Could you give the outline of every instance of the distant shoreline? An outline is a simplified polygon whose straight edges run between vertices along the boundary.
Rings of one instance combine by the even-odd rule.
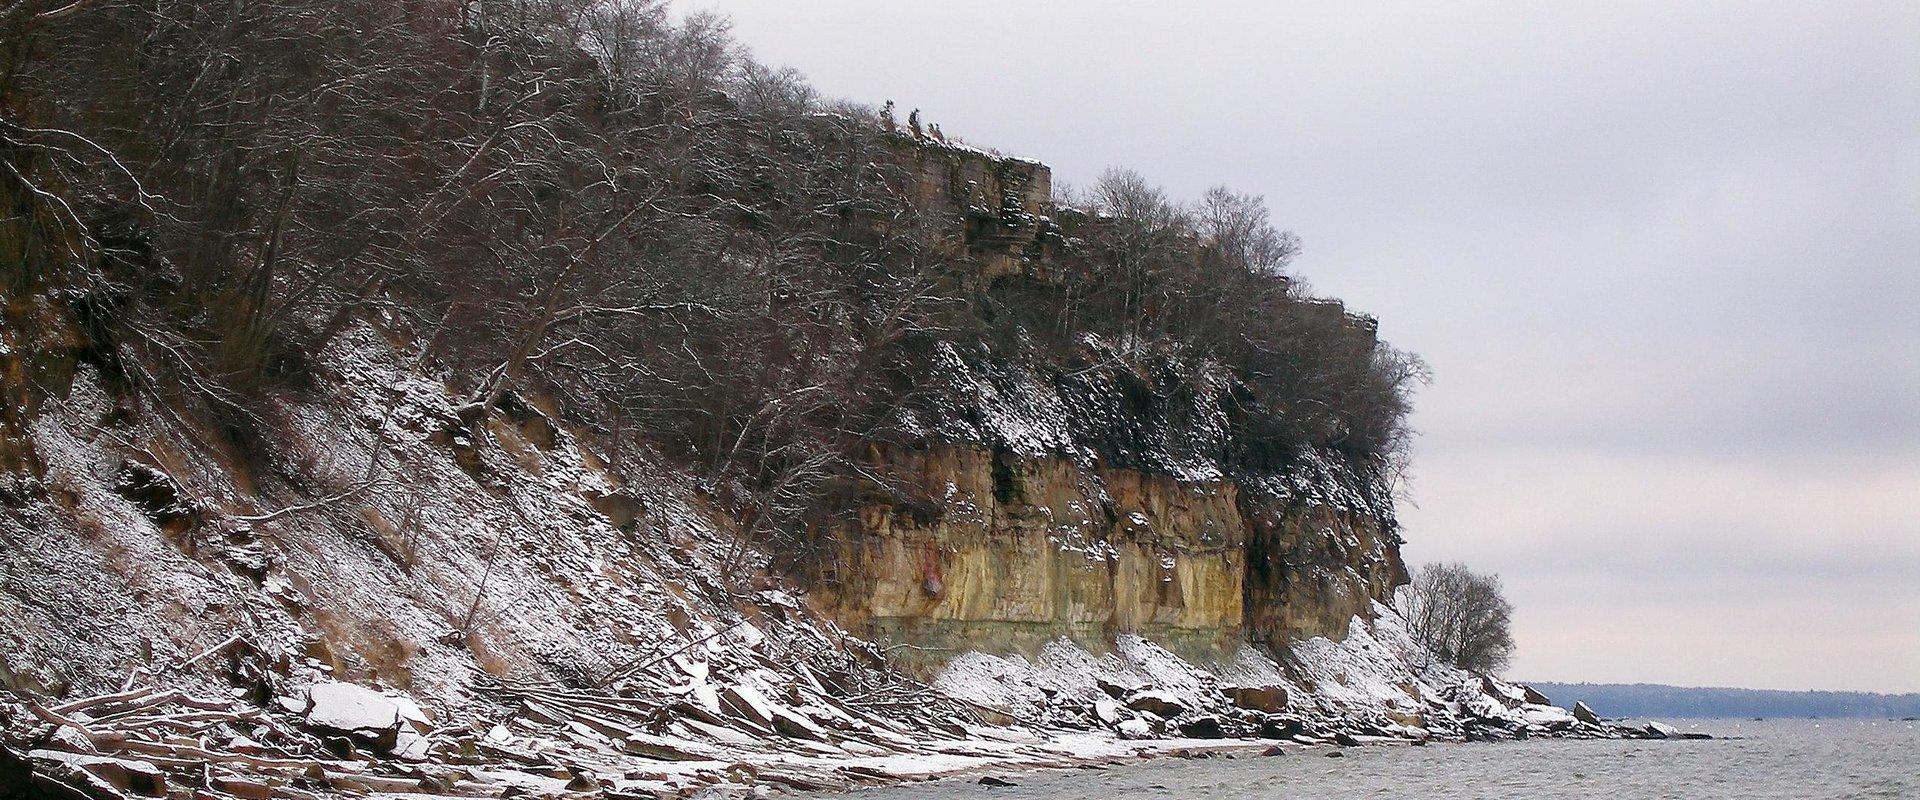
[[[1920,694],[1881,694],[1864,692],[1763,690],[1719,687],[1685,687],[1656,684],[1618,684],[1525,682],[1529,686],[1551,698],[1556,705],[1570,707],[1576,701],[1584,702],[1605,717],[1748,718],[1855,719],[1904,719],[1920,717]]]

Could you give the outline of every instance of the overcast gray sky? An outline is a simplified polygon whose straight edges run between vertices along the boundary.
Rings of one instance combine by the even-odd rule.
[[[1429,361],[1436,380],[1418,399],[1415,503],[1404,510],[1408,561],[1461,560],[1502,574],[1517,608],[1518,678],[1920,692],[1920,3],[1491,3],[1059,2],[864,0],[682,0],[681,8],[720,8],[763,61],[799,67],[826,93],[876,104],[890,98],[971,142],[1051,163],[1058,179],[1087,184],[1107,165],[1129,165],[1188,199],[1218,182],[1267,196],[1277,221],[1307,243],[1296,269],[1318,290],[1380,317],[1383,337]]]

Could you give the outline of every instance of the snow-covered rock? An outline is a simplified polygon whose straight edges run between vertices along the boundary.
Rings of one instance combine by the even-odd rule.
[[[1245,709],[1272,713],[1286,710],[1289,698],[1288,690],[1283,686],[1272,684],[1252,686],[1235,686],[1227,690],[1235,705]]]
[[[1126,705],[1133,710],[1153,713],[1164,718],[1177,717],[1188,709],[1188,705],[1177,695],[1172,692],[1154,689],[1136,691],[1127,697]]]
[[[1515,710],[1522,723],[1552,729],[1569,727],[1577,721],[1573,715],[1564,709],[1554,706],[1528,703]]]
[[[163,796],[168,794],[168,782],[164,773],[152,764],[137,760],[104,756],[72,753],[55,750],[35,750],[28,753],[29,760],[55,762],[83,772],[117,790],[150,796]]]
[[[336,681],[316,684],[310,689],[303,717],[309,726],[324,733],[350,737],[358,743],[384,751],[392,750],[396,744],[402,721],[402,706],[393,699],[371,689],[350,683]]]

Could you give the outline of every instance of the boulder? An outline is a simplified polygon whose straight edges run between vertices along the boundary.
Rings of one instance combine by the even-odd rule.
[[[1515,706],[1528,702],[1527,693],[1522,687],[1502,683],[1483,675],[1480,679],[1482,694],[1494,699],[1499,703],[1505,706]]]
[[[1122,739],[1143,739],[1152,738],[1155,734],[1152,724],[1146,720],[1137,718],[1123,721],[1116,726],[1116,730]]]
[[[28,759],[63,763],[72,768],[83,771],[117,790],[141,795],[158,797],[168,795],[168,784],[165,774],[152,764],[142,761],[112,757],[41,750],[28,752]]]
[[[396,743],[403,719],[401,706],[393,700],[371,689],[346,682],[327,682],[314,685],[310,691],[303,715],[308,726],[321,733],[345,737],[357,744],[381,751],[391,751]]]
[[[720,690],[720,698],[723,708],[735,717],[750,721],[760,726],[771,728],[775,723],[776,715],[769,700],[756,688],[744,685],[731,685]]]
[[[722,760],[721,751],[692,740],[657,736],[636,731],[618,741],[624,752],[659,761],[699,761]]]
[[[1127,683],[1117,679],[1102,676],[1095,679],[1096,686],[1105,693],[1116,700],[1123,700],[1130,694],[1142,688],[1142,685],[1136,682]]]
[[[1272,739],[1288,739],[1303,734],[1305,730],[1305,722],[1298,717],[1287,715],[1272,714],[1264,717],[1260,722],[1259,733],[1261,737]]]
[[[1658,722],[1650,722],[1642,729],[1647,738],[1663,739],[1678,738],[1680,733],[1678,728]]]
[[[1466,716],[1472,719],[1486,721],[1505,721],[1509,709],[1491,696],[1481,695],[1464,702],[1461,707],[1461,712]]]
[[[1601,720],[1595,712],[1582,701],[1577,701],[1571,711],[1574,718],[1580,722],[1591,725],[1597,725],[1601,724]]]
[[[397,706],[403,725],[414,732],[420,734],[428,734],[433,732],[436,726],[432,715],[408,697],[389,694],[385,696]]]
[[[1226,737],[1226,731],[1219,717],[1212,715],[1201,715],[1181,723],[1179,729],[1183,736],[1199,739],[1220,739]]]
[[[1133,692],[1126,697],[1126,704],[1131,709],[1153,713],[1159,716],[1169,718],[1177,716],[1187,710],[1186,704],[1178,697],[1172,693],[1158,690],[1144,689]]]
[[[1571,728],[1577,720],[1569,712],[1558,707],[1548,705],[1526,704],[1513,711],[1524,725],[1549,730],[1562,730]]]
[[[1548,697],[1529,686],[1521,685],[1520,689],[1522,693],[1524,702],[1529,704],[1546,705],[1551,705],[1552,701]]]
[[[99,751],[87,734],[71,725],[62,724],[57,727],[48,738],[48,743],[58,745],[60,749],[77,753],[95,753]]]
[[[1424,729],[1427,725],[1426,714],[1416,711],[1408,711],[1390,708],[1384,711],[1386,717],[1393,722],[1405,728],[1417,728]]]
[[[825,742],[833,738],[828,731],[801,712],[779,705],[773,705],[772,709],[775,715],[775,728],[779,732],[792,737]]]
[[[392,755],[404,761],[417,762],[425,762],[430,760],[431,740],[409,729],[402,729],[397,735],[395,744],[391,751]]]
[[[1227,690],[1236,706],[1244,709],[1272,713],[1283,711],[1288,707],[1289,696],[1285,687],[1274,685],[1244,686],[1232,687]]]

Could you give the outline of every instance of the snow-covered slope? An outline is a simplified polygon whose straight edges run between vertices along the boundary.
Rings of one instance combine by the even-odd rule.
[[[1092,653],[1064,639],[1052,641],[1033,658],[970,653],[951,661],[933,685],[976,706],[1003,710],[1009,718],[1039,725],[1104,728],[1126,737],[1222,735],[1279,738],[1310,742],[1370,736],[1414,739],[1480,737],[1579,732],[1600,734],[1598,725],[1580,731],[1573,717],[1523,688],[1434,662],[1407,634],[1398,615],[1390,608],[1376,607],[1371,621],[1355,617],[1346,636],[1338,641],[1317,637],[1291,644],[1276,657],[1245,645],[1220,661],[1195,663],[1139,636],[1121,635],[1110,652]]]
[[[1238,513],[1193,487],[1230,488],[1137,470],[1102,474],[1085,503],[1140,502],[1120,524],[1146,528],[1100,548],[1040,527],[1034,545],[1100,567],[1127,557],[1119,542],[1179,548],[1193,593],[1171,606],[1172,622],[994,648],[994,636],[948,639],[963,647],[927,658],[912,626],[892,628],[882,647],[848,634],[798,587],[765,570],[766,560],[676,472],[633,452],[618,472],[538,402],[514,396],[479,422],[463,415],[466,401],[415,370],[404,341],[365,324],[316,356],[315,382],[295,400],[248,407],[246,436],[215,430],[202,409],[156,407],[77,355],[7,445],[38,469],[10,485],[0,529],[0,675],[8,690],[0,722],[40,771],[71,783],[170,781],[169,764],[208,763],[229,795],[300,781],[338,791],[468,785],[473,792],[681,789],[723,782],[830,787],[996,763],[1048,763],[1131,752],[1122,740],[1260,736],[1313,742],[1351,736],[1456,736],[1480,731],[1571,730],[1570,717],[1525,704],[1517,690],[1423,663],[1390,609],[1371,604],[1333,637],[1260,645],[1245,637],[1238,584],[1208,618],[1188,611],[1207,590],[1200,565],[1259,535],[1246,528],[1216,541],[1207,526]],[[8,330],[8,356],[60,362],[45,340]],[[1154,641],[1186,619],[1214,644]],[[947,502],[992,501],[994,476],[978,487],[955,487]],[[1002,541],[990,521],[1011,514],[1005,503],[978,521],[986,552]],[[1292,534],[1339,547],[1339,536],[1297,527]],[[1135,603],[1128,589],[1109,597],[1109,611]],[[1020,491],[1027,506],[1048,488],[1035,482]],[[1049,456],[1022,454],[1028,473]],[[1150,477],[1161,489],[1119,488]]]

